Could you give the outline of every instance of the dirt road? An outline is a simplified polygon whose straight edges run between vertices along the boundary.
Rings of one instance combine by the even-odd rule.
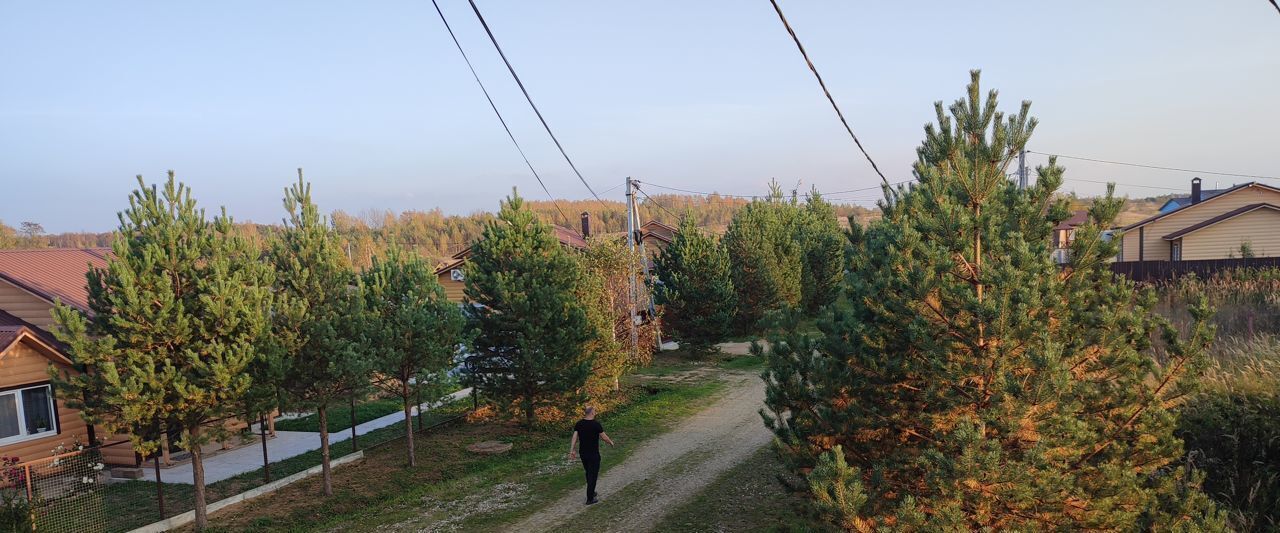
[[[770,441],[772,435],[762,424],[758,411],[763,406],[764,386],[755,373],[735,372],[727,376],[729,386],[726,392],[705,409],[669,432],[646,443],[621,464],[601,473],[597,489],[602,503],[584,506],[585,485],[551,505],[511,527],[510,531],[582,530],[587,531],[648,531],[664,517],[667,512],[697,494],[720,474],[743,461]]]

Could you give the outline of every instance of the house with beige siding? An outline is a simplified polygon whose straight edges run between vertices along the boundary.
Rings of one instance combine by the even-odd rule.
[[[1210,197],[1202,193],[1200,178],[1195,178],[1187,201],[1123,229],[1119,261],[1167,261],[1221,259],[1251,255],[1255,257],[1280,257],[1280,188],[1267,184],[1251,182],[1216,191]]]

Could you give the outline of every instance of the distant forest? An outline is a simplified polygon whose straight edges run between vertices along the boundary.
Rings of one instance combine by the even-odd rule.
[[[439,261],[464,248],[481,234],[485,223],[494,217],[491,211],[479,211],[466,215],[446,215],[439,208],[426,211],[367,211],[356,215],[339,210],[330,214],[330,221],[344,239],[355,265],[361,269],[369,266],[372,256],[382,251],[390,242],[397,242],[433,261]],[[652,220],[675,226],[686,213],[694,217],[698,225],[713,233],[722,233],[738,209],[750,202],[746,199],[716,195],[704,196],[668,194],[654,194],[640,202],[640,219],[645,222]],[[541,201],[526,199],[526,205],[548,222],[577,230],[580,226],[580,213],[590,212],[592,234],[625,232],[625,203],[616,201],[574,200]],[[0,248],[48,248],[109,247],[112,233],[75,232],[52,234],[45,233],[38,221],[23,221],[16,228],[0,220]],[[1120,222],[1127,223],[1152,213],[1171,196],[1131,199]],[[879,216],[879,210],[851,204],[832,203],[841,220],[852,215],[854,221],[863,225]],[[270,235],[279,226],[245,223],[239,226],[246,237],[264,248]],[[1072,197],[1074,207],[1082,208],[1091,203],[1091,199]]]

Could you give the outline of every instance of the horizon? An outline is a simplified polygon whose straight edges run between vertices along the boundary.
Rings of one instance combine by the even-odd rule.
[[[547,200],[503,132],[430,5],[409,2],[357,7],[293,3],[237,5],[238,9],[141,4],[9,5],[0,19],[0,46],[11,51],[0,64],[18,82],[0,86],[0,182],[51,202],[13,203],[0,216],[6,224],[37,221],[51,233],[111,231],[138,174],[156,184],[171,167],[206,209],[224,206],[239,222],[272,223],[283,216],[279,197],[298,166],[304,168],[323,212],[442,211],[453,216],[493,210],[514,185],[530,200]],[[897,5],[786,4],[790,20],[858,136],[891,180],[907,178],[925,123],[934,121],[932,103],[962,97],[968,69],[981,68],[984,88],[1000,90],[1002,111],[1013,111],[1026,98],[1040,122],[1030,150],[1143,164],[1273,176],[1278,108],[1270,100],[1280,87],[1280,39],[1266,1],[1205,5],[1183,0],[1139,5],[1026,6],[1006,0],[977,13],[949,3],[921,11]],[[661,185],[729,194],[763,194],[770,179],[829,191],[873,188],[831,201],[873,207],[879,180],[848,138],[769,5],[720,2],[679,6],[681,17],[667,17],[676,5],[531,4],[493,1],[479,5],[532,96],[592,187],[611,200],[626,176]],[[464,2],[441,5],[518,140],[556,198],[591,198],[550,142]],[[1118,194],[1133,199],[1185,192],[1194,174],[1063,159],[1067,180],[1062,191],[1093,197],[1115,180]],[[967,47],[954,46],[955,29],[993,26],[1005,31],[967,32]],[[1206,188],[1219,188],[1250,179],[1204,175]],[[1044,156],[1028,154],[1028,167],[1045,163]]]

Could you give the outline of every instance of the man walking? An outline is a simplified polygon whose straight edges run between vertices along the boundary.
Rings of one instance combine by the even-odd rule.
[[[575,447],[576,445],[584,467],[587,483],[587,505],[597,503],[595,488],[600,467],[599,441],[602,439],[611,446],[615,444],[604,431],[603,427],[595,418],[595,409],[591,406],[587,406],[584,411],[584,418],[575,423],[571,439],[569,453],[569,459],[575,458]]]

